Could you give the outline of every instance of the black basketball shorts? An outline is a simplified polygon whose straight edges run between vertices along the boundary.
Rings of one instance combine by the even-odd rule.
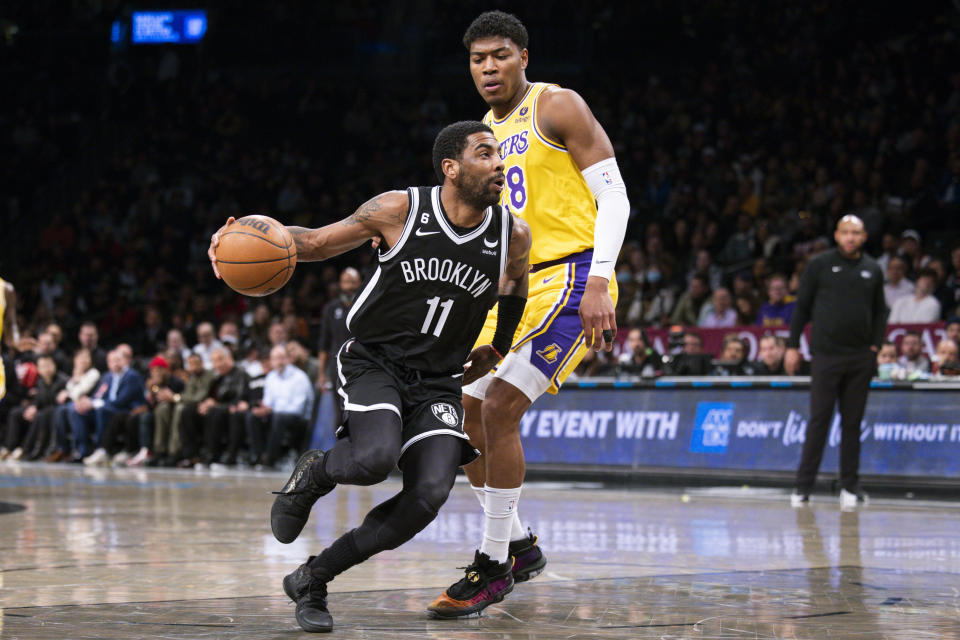
[[[412,445],[425,438],[440,435],[450,435],[462,440],[461,466],[470,463],[480,455],[472,445],[463,430],[463,413],[460,377],[444,376],[429,376],[389,361],[352,338],[343,345],[337,355],[338,392],[344,403],[345,418],[337,433],[338,438],[348,435],[350,415],[354,413],[381,410],[393,411],[400,417],[403,430],[399,464],[402,468],[403,453]]]

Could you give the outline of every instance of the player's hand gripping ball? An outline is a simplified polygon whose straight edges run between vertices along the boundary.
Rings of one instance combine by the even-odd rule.
[[[273,293],[286,284],[292,275],[297,261],[297,253],[293,238],[289,231],[277,221],[267,216],[259,215],[250,215],[231,222],[219,231],[219,242],[215,249],[215,267],[226,284],[239,293],[249,296],[264,296]]]

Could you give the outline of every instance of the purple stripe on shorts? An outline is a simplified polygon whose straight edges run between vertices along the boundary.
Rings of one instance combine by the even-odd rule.
[[[552,381],[567,359],[570,351],[574,349],[582,331],[582,325],[579,315],[579,306],[583,296],[592,258],[592,250],[578,254],[576,261],[575,277],[571,294],[557,316],[544,333],[531,339],[531,363]]]

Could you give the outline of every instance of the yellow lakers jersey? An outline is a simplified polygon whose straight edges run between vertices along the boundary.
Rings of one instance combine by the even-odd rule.
[[[532,232],[531,265],[561,258],[593,247],[595,222],[597,210],[594,198],[577,166],[564,146],[557,141],[549,139],[537,125],[536,99],[551,85],[546,83],[533,83],[520,103],[502,120],[494,119],[492,111],[488,111],[482,122],[490,126],[499,142],[505,165],[506,186],[500,201],[528,223]]]
[[[3,323],[5,315],[6,305],[5,292],[6,294],[6,282],[0,277],[0,345],[2,345],[3,331]],[[4,397],[6,389],[5,388],[5,371],[2,361],[0,361],[0,400]]]

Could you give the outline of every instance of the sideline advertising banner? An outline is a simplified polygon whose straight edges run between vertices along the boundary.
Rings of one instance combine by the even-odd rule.
[[[744,470],[794,471],[798,462],[809,415],[809,391],[780,389],[576,389],[567,387],[560,395],[543,395],[524,416],[520,427],[526,461],[532,463],[608,465],[634,467],[650,466]],[[861,474],[960,477],[960,419],[955,392],[904,390],[871,390],[861,429]],[[821,470],[837,471],[840,439],[839,417],[835,414]]]

